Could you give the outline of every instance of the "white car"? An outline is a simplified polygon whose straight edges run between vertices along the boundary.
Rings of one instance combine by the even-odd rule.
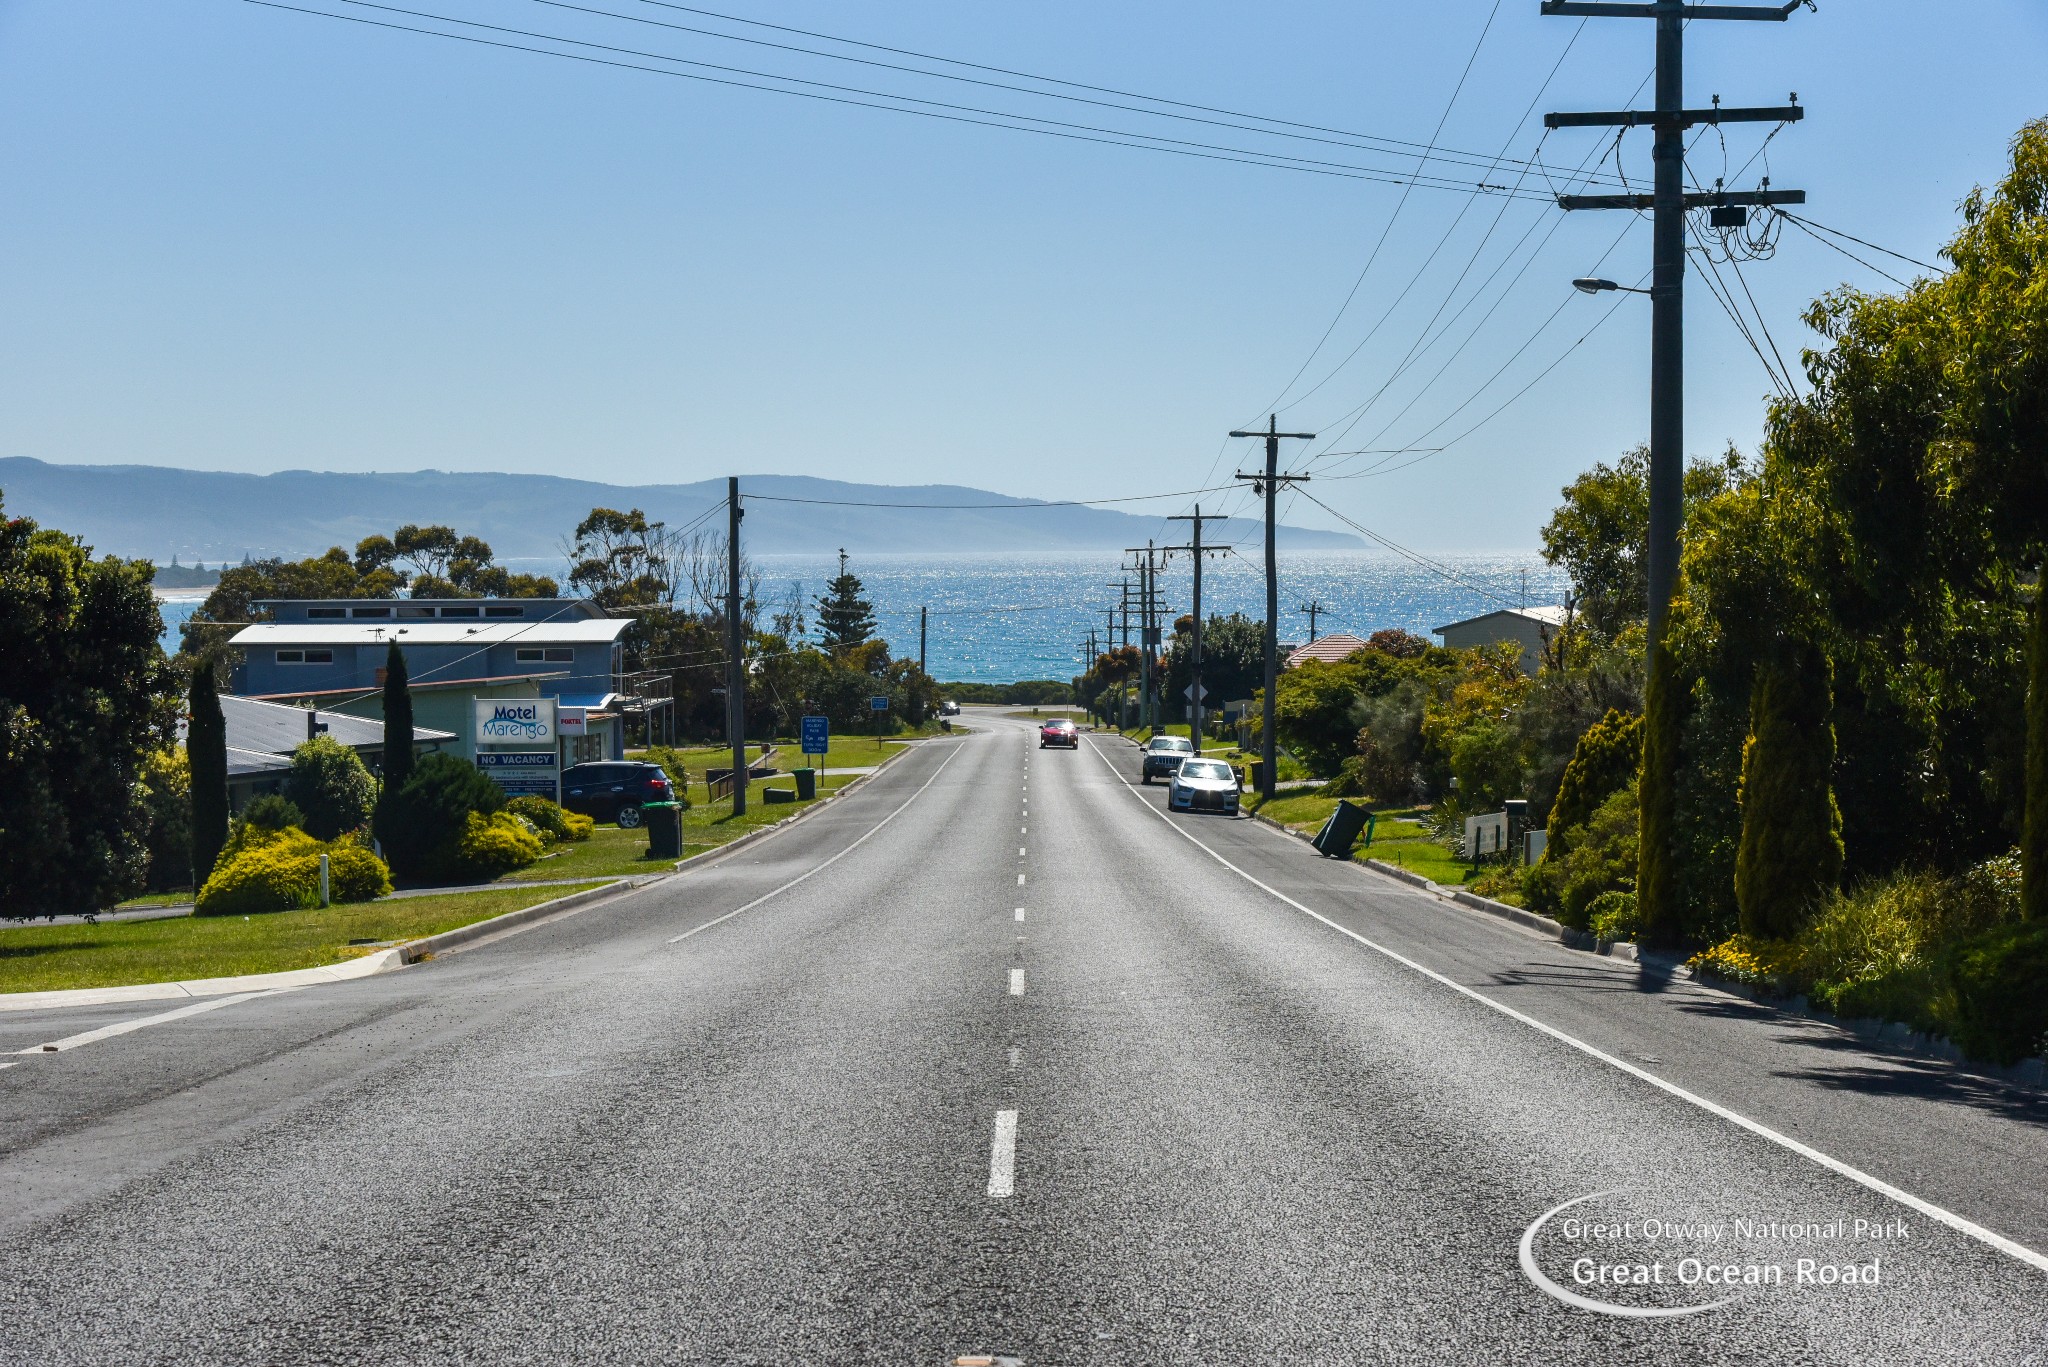
[[[1220,760],[1191,758],[1182,762],[1170,781],[1168,796],[1168,808],[1179,811],[1216,811],[1234,815],[1239,813],[1240,792],[1236,776],[1230,765]]]

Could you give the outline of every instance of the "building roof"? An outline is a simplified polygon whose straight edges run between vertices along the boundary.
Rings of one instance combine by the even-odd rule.
[[[1520,617],[1546,626],[1555,627],[1563,625],[1567,616],[1567,608],[1562,605],[1542,605],[1526,607],[1501,609],[1433,628],[1438,634],[1461,627],[1473,625],[1499,617]]]
[[[567,671],[557,670],[544,672],[528,672],[447,680],[414,677],[407,682],[409,690],[416,693],[420,691],[509,685],[570,677]],[[365,687],[350,684],[299,691],[238,695],[259,700],[288,699],[316,699],[330,697],[356,698],[381,692],[381,685]]]
[[[353,618],[377,614],[387,619],[414,620],[448,616],[523,619],[598,618],[606,615],[593,601],[583,598],[333,598],[325,599],[259,599],[252,602],[254,608],[271,611],[290,621],[305,622],[310,611],[321,610],[330,621],[337,610]]]
[[[365,622],[339,621],[266,623],[244,627],[229,642],[241,647],[361,645],[383,645],[397,633],[403,644],[428,646],[451,645],[489,646],[511,644],[534,646],[612,643],[632,625],[630,619],[577,618],[545,621],[449,621]]]
[[[233,695],[222,695],[219,699],[223,714],[230,777],[281,770],[288,767],[291,752],[307,740],[307,709]],[[344,745],[358,750],[383,747],[383,721],[324,711],[315,713],[315,720],[328,729],[324,733]],[[456,739],[454,733],[414,726],[413,742],[438,744]],[[182,741],[187,725],[181,718],[179,732]]]
[[[1367,647],[1367,641],[1347,633],[1332,633],[1297,649],[1287,656],[1285,666],[1292,669],[1311,660],[1326,662],[1341,661]]]

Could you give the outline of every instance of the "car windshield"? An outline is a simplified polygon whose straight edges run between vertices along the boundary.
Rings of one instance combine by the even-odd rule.
[[[1228,765],[1220,761],[1200,760],[1192,760],[1184,763],[1179,771],[1182,777],[1188,778],[1221,780],[1231,778],[1231,772]]]
[[[1155,751],[1191,752],[1193,747],[1189,740],[1176,737],[1163,737],[1154,739],[1151,743],[1151,748]]]

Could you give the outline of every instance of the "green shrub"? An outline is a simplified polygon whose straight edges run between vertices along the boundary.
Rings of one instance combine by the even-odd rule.
[[[452,755],[437,753],[420,757],[406,783],[377,807],[377,834],[394,873],[410,882],[441,878],[448,866],[461,862],[457,849],[469,828],[471,814],[489,815],[503,810],[507,799],[501,789],[473,766]]]
[[[319,857],[328,854],[330,867],[330,900],[337,902],[366,901],[391,891],[388,870],[371,852],[351,840],[324,845],[297,828],[275,831],[246,825],[232,836],[196,901],[195,914],[203,916],[258,914],[317,906],[319,893]]]
[[[152,752],[144,761],[138,783],[148,817],[146,888],[158,892],[193,886],[190,768],[185,752],[174,748]]]
[[[680,808],[687,809],[690,805],[687,793],[687,774],[683,756],[670,746],[653,746],[640,753],[639,758],[661,767],[669,778],[674,800]],[[716,767],[726,767],[730,763],[729,756]]]
[[[1632,892],[1611,890],[1596,897],[1587,908],[1589,930],[1597,939],[1612,942],[1634,941],[1640,930],[1636,899]]]
[[[330,841],[345,833],[361,828],[369,819],[377,797],[376,783],[354,750],[323,734],[303,743],[294,750],[282,792],[305,816],[300,826],[316,839]]]
[[[2048,922],[2034,920],[2000,927],[1957,944],[1944,955],[1942,965],[1953,995],[1954,1027],[1952,1039],[1968,1054],[2007,1065],[2048,1051]]]
[[[528,822],[549,843],[589,840],[596,824],[593,819],[564,809],[548,799],[535,795],[523,795],[507,801],[506,810]]]
[[[302,811],[292,802],[281,794],[271,793],[254,797],[240,814],[240,825],[268,832],[279,832],[293,828],[303,829],[304,817]]]
[[[1800,648],[1760,669],[1753,696],[1751,734],[1743,753],[1741,786],[1742,832],[1736,867],[1736,891],[1743,930],[1754,936],[1793,937],[1835,888],[1844,860],[1840,812],[1830,785],[1835,749],[1829,664],[1816,648]]]
[[[1641,717],[1610,708],[1603,719],[1589,728],[1579,739],[1564,770],[1556,798],[1547,816],[1546,858],[1564,856],[1581,827],[1585,826],[1601,803],[1632,780],[1640,769]]]
[[[472,811],[468,816],[464,833],[444,857],[441,866],[442,877],[452,880],[486,882],[510,871],[532,865],[539,857],[544,847],[542,839],[534,829],[509,812],[486,815]]]
[[[1600,804],[1562,859],[1547,858],[1527,868],[1522,875],[1525,905],[1576,929],[1589,929],[1592,904],[1605,893],[1635,891],[1638,849],[1637,783],[1631,781]]]

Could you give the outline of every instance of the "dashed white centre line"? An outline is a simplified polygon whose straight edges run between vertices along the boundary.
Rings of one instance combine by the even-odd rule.
[[[1014,1108],[996,1112],[991,1152],[988,1194],[990,1198],[1007,1198],[1014,1194],[1015,1149],[1018,1113]]]
[[[1019,886],[1025,885],[1026,881],[1026,873],[1020,872],[1017,876],[1017,882]]]
[[[1020,845],[1019,852],[1019,858],[1026,857],[1027,853],[1027,848]]]
[[[1025,908],[1019,907],[1015,909],[1015,920],[1021,924],[1025,919]]]
[[[1009,995],[1021,997],[1025,992],[1024,970],[1020,968],[1014,968],[1009,971]]]

